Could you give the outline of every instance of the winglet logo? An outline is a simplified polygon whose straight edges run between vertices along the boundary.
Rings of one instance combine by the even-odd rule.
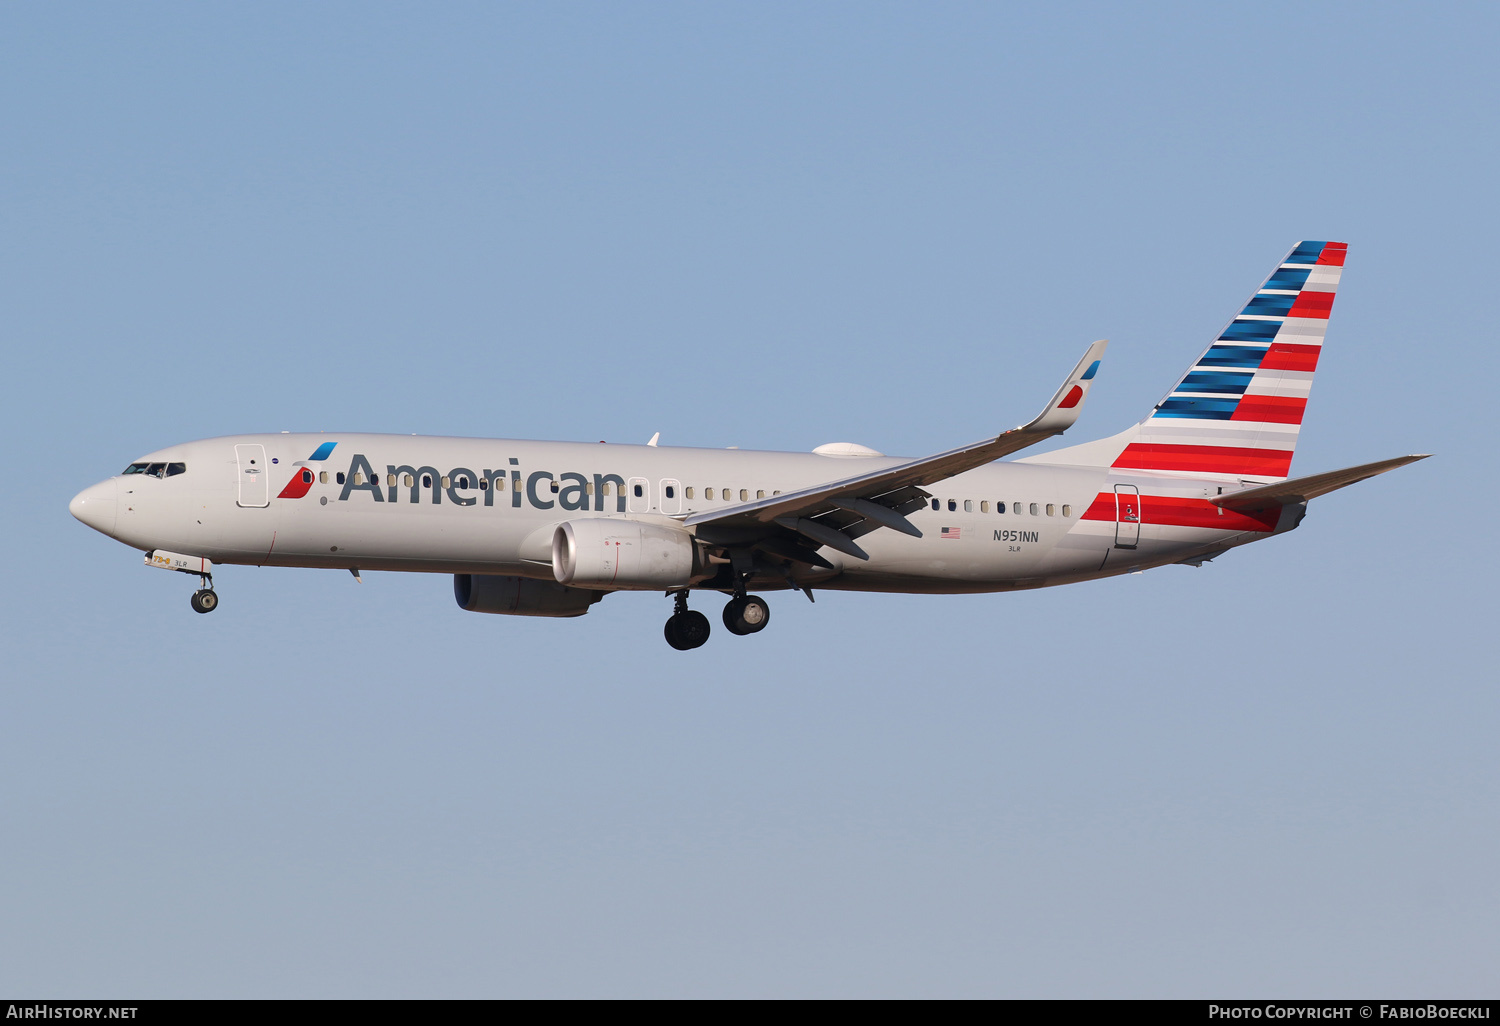
[[[277,497],[285,499],[298,499],[304,497],[308,492],[315,479],[314,471],[304,465],[297,467],[296,472]],[[325,461],[336,447],[337,442],[323,442],[304,463]]]

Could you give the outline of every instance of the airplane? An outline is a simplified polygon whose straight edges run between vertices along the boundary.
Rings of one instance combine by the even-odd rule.
[[[708,641],[710,620],[688,605],[692,593],[727,594],[721,621],[735,635],[756,634],[769,624],[769,604],[758,592],[785,590],[942,594],[1014,591],[1094,580],[1170,564],[1200,565],[1238,546],[1284,534],[1300,525],[1311,499],[1427,457],[1408,455],[1300,478],[1287,477],[1348,246],[1306,240],[1293,248],[1165,397],[1138,423],[1111,437],[1009,461],[1002,459],[1066,431],[1076,422],[1101,365],[1106,341],[1093,342],[1038,417],[1000,435],[920,459],[892,457],[854,443],[831,443],[803,453],[659,446],[659,434],[644,445],[368,434],[261,434],[216,438],[167,447],[130,462],[123,472],[77,494],[68,508],[80,522],[145,553],[145,564],[199,577],[190,605],[201,614],[218,608],[212,573],[220,565],[280,566],[395,571],[452,574],[456,601],[464,611],[576,618],[613,591],[662,591],[675,602],[663,633],[673,649],[692,650]]]

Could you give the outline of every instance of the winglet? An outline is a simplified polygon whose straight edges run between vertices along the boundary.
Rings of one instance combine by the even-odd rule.
[[[1098,370],[1107,344],[1107,340],[1099,340],[1092,343],[1082,358],[1043,411],[1033,421],[1018,428],[1020,431],[1053,434],[1063,433],[1076,422],[1080,414],[1089,389]]]

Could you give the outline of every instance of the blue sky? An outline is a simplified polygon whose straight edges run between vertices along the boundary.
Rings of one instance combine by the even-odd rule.
[[[0,992],[141,996],[871,995],[875,996],[1492,996],[1500,957],[1493,553],[1482,511],[1495,505],[1492,326],[1497,164],[1494,6],[1323,5],[12,5],[0,12],[0,411],[15,468],[0,515],[12,544],[0,598]],[[188,610],[189,583],[70,519],[67,499],[140,454],[179,440],[263,430],[385,431],[791,449],[845,440],[919,456],[1029,418],[1092,338],[1113,340],[1076,439],[1111,434],[1142,416],[1293,242],[1346,240],[1351,254],[1293,471],[1304,474],[1416,451],[1436,458],[1317,501],[1301,530],[1210,563],[1038,593],[968,597],[774,596],[771,629],[677,654],[662,644],[660,596],[613,596],[577,622],[464,614],[444,577],[226,568],[213,617]]]

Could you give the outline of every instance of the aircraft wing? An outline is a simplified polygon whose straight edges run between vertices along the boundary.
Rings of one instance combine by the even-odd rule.
[[[992,438],[892,467],[718,510],[690,515],[684,523],[697,528],[699,536],[722,543],[753,542],[780,527],[798,537],[759,545],[777,555],[827,565],[821,558],[804,559],[803,540],[813,543],[812,550],[825,544],[862,560],[869,557],[852,539],[883,526],[919,537],[922,533],[904,516],[922,506],[929,496],[922,488],[999,459],[1065,431],[1076,422],[1108,342],[1094,341],[1042,412],[1030,422]],[[788,543],[796,547],[803,555],[793,555]]]
[[[1212,498],[1211,502],[1217,506],[1240,511],[1254,511],[1303,502],[1426,458],[1432,454],[1416,454],[1371,463],[1326,473],[1283,481]]]

